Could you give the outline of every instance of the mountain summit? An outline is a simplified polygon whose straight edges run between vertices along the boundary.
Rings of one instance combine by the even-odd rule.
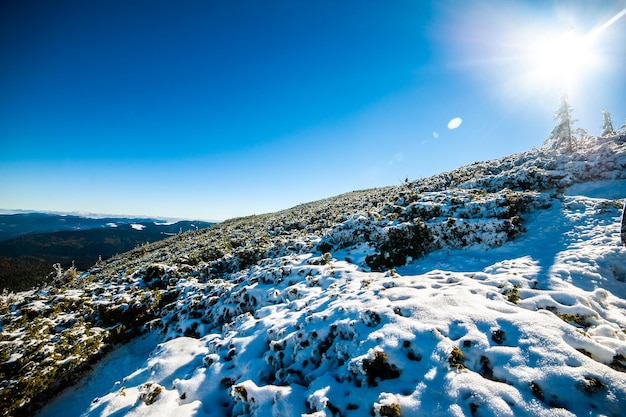
[[[59,276],[58,285],[2,296],[0,358],[2,415],[27,415],[83,374],[87,376],[47,405],[39,415],[132,416],[468,416],[537,416],[620,415],[626,406],[626,250],[620,242],[621,199],[626,198],[626,133],[578,141],[573,149],[537,149],[491,161],[472,164],[428,178],[379,189],[357,191],[270,214],[229,220],[206,229],[181,234],[112,258],[77,277]]]

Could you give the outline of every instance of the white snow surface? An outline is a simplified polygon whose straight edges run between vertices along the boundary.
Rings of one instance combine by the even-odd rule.
[[[387,272],[373,272],[362,263],[373,249],[360,238],[366,234],[373,242],[385,233],[376,214],[364,213],[347,217],[323,236],[335,244],[332,253],[320,253],[309,243],[318,237],[305,236],[291,245],[313,249],[267,257],[229,275],[228,279],[202,279],[198,274],[181,275],[175,282],[178,298],[148,325],[149,332],[107,355],[88,376],[47,405],[38,416],[344,416],[621,416],[626,410],[626,250],[620,242],[621,207],[626,196],[625,151],[610,161],[618,168],[604,171],[587,162],[551,170],[549,178],[538,176],[531,166],[511,167],[520,176],[514,180],[498,172],[466,180],[454,193],[446,188],[422,194],[420,200],[405,209],[424,212],[443,201],[455,201],[437,212],[457,219],[433,225],[432,230],[441,241],[456,242],[450,227],[466,231],[473,240],[441,245],[439,249]],[[532,211],[523,215],[525,232],[508,240],[498,216],[481,217],[481,212],[497,213],[503,201],[499,195],[483,197],[479,207],[468,193],[487,184],[499,190],[512,181],[537,181],[569,185],[563,193],[533,193]],[[596,181],[576,182],[584,174],[598,177]],[[478,241],[471,231],[484,234]],[[473,213],[469,219],[458,214]]]
[[[528,232],[511,242],[490,250],[479,248],[440,250],[389,273],[369,273],[341,259],[347,254],[338,252],[328,262],[311,254],[270,259],[239,273],[234,280],[241,282],[229,295],[238,300],[255,298],[257,308],[242,314],[218,333],[209,332],[196,339],[154,332],[112,353],[90,376],[49,405],[38,415],[131,416],[214,416],[237,415],[264,416],[331,416],[336,409],[346,416],[391,415],[397,405],[402,415],[461,416],[534,416],[621,415],[626,409],[626,375],[607,365],[626,357],[626,251],[619,243],[619,206],[606,198],[626,197],[626,181],[603,181],[574,186],[551,208],[535,211],[526,224]],[[186,294],[205,294],[205,285],[191,280],[180,283]],[[575,316],[586,322],[585,326],[559,318],[554,312]],[[451,360],[453,350],[462,351],[463,361]],[[516,304],[508,300],[511,290],[520,294]],[[227,300],[217,300],[213,308],[226,308]],[[177,326],[192,325],[181,316],[177,317]],[[163,341],[147,354],[157,336]]]

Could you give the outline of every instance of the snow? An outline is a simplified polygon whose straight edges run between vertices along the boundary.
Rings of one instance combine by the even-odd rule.
[[[145,228],[145,225],[133,223],[129,225],[132,226],[130,227],[136,230],[141,231]]]
[[[80,416],[91,404],[94,399],[100,396],[103,392],[119,386],[124,377],[136,371],[138,366],[143,362],[157,345],[157,334],[149,333],[130,342],[120,347],[111,353],[88,375],[78,384],[70,389],[65,391],[37,415],[41,417],[54,417],[62,415],[68,416]]]
[[[164,221],[160,222],[155,222],[153,223],[157,226],[168,226],[173,225],[177,223],[177,221]]]
[[[607,141],[575,163],[563,155],[524,154],[511,159],[509,172],[487,164],[478,166],[486,173],[459,181],[451,174],[427,180],[435,184],[412,201],[408,193],[374,210],[344,213],[319,234],[290,237],[289,250],[271,247],[259,260],[219,276],[185,265],[172,266],[164,256],[134,272],[128,264],[128,280],[150,286],[169,282],[176,287],[176,297],[147,327],[149,333],[111,352],[80,384],[67,390],[40,412],[39,416],[316,416],[535,416],[622,415],[626,407],[626,251],[620,241],[619,224],[626,191],[624,150],[609,159]],[[391,241],[395,232],[410,230],[416,215],[429,226],[435,250],[395,268],[372,271],[366,260]],[[517,184],[555,184],[565,192],[505,190]],[[525,203],[523,229],[511,222],[510,212],[519,201]],[[532,168],[541,164],[554,165],[545,176]],[[615,168],[607,171],[591,164],[596,159]],[[333,249],[326,254],[315,247],[324,241]]]
[[[578,183],[571,186],[566,190],[566,194],[572,196],[584,196],[592,198],[615,199],[620,199],[624,198],[624,191],[626,188],[626,180],[606,180],[602,181],[594,181],[582,183]]]
[[[334,408],[349,416],[385,415],[398,405],[403,415],[464,416],[475,414],[485,416],[566,416],[598,413],[616,416],[626,408],[626,377],[608,366],[619,355],[626,356],[626,287],[624,280],[626,250],[619,245],[619,208],[598,195],[626,196],[626,181],[588,184],[584,187],[574,187],[548,209],[536,211],[526,225],[528,232],[516,240],[487,251],[481,248],[440,250],[398,269],[393,274],[368,272],[335,257],[323,266],[311,255],[275,259],[245,271],[238,277],[249,284],[239,291],[259,301],[255,312],[242,314],[220,334],[213,333],[196,339],[178,336],[155,348],[136,370],[124,369],[128,374],[117,385],[79,386],[50,406],[40,416],[55,415],[55,410],[66,409],[79,398],[95,397],[94,402],[80,410],[89,416],[127,415],[132,416],[186,415],[193,416],[244,415],[258,416],[331,415]],[[555,313],[581,316],[590,323],[586,331],[559,318]],[[107,374],[119,359],[117,351],[94,372]],[[456,348],[464,355],[462,361],[452,364],[451,354]],[[515,289],[520,293],[517,304],[508,300],[506,293]],[[157,386],[161,391],[149,406],[145,401]],[[278,279],[271,274],[279,265],[288,274]],[[372,377],[377,359],[384,370]],[[358,230],[359,217],[348,221]]]

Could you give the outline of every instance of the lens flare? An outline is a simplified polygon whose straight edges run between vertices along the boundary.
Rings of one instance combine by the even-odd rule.
[[[459,117],[458,117],[451,119],[448,123],[447,127],[451,130],[458,128],[462,123],[462,119]]]
[[[615,80],[617,69],[624,65],[623,35],[626,24],[626,9],[607,10],[606,5],[591,1],[586,7],[565,6],[547,2],[541,7],[532,6],[525,2],[492,2],[479,0],[472,8],[451,8],[448,12],[451,17],[443,36],[447,41],[450,67],[469,75],[485,85],[487,89],[507,103],[531,100],[539,106],[550,110],[555,98],[564,93],[571,98],[582,97],[597,87],[600,78],[604,84],[611,79]]]

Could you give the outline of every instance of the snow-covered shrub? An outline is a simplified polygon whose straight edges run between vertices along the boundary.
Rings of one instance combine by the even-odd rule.
[[[144,384],[140,387],[139,394],[139,399],[147,405],[151,405],[156,402],[160,394],[163,392],[164,388],[158,384],[149,382],[149,383]]]
[[[409,257],[416,258],[422,256],[432,248],[433,238],[432,234],[428,226],[421,219],[417,219],[412,222],[387,227],[384,229],[385,235],[384,240],[375,246],[376,253],[366,257],[366,264],[374,271],[381,271],[390,269],[395,266],[404,265]]]
[[[401,407],[399,403],[399,399],[394,394],[388,393],[381,393],[380,396],[379,402],[374,403],[373,410],[372,414],[376,417],[401,417]]]
[[[72,264],[68,269],[64,270],[59,262],[53,265],[54,272],[51,273],[48,278],[48,281],[52,281],[54,286],[61,286],[75,280],[78,276],[78,272],[73,261]]]
[[[372,349],[367,354],[362,357],[356,358],[349,364],[349,369],[355,376],[358,383],[367,383],[367,386],[374,387],[378,385],[382,381],[390,379],[395,379],[400,377],[401,371],[395,364],[389,362],[389,356],[384,352],[377,349]]]
[[[380,216],[373,213],[368,213],[367,215],[361,214],[356,214],[350,218],[329,230],[324,237],[324,241],[333,247],[340,248],[346,248],[364,242],[368,243],[372,242],[376,243],[381,241],[385,233],[382,229]]]

